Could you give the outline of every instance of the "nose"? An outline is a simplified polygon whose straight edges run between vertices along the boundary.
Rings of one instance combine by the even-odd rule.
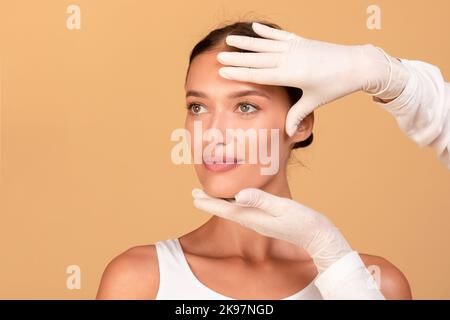
[[[204,135],[204,145],[209,145],[212,147],[212,151],[210,148],[211,155],[217,157],[221,158],[222,156],[233,155],[232,150],[227,149],[234,148],[233,141],[233,135],[230,135],[230,141],[227,141],[227,130],[233,130],[236,125],[236,121],[233,118],[233,113],[225,108],[216,108],[215,110],[209,119],[204,125],[205,134]]]
[[[210,122],[207,126],[208,129],[213,129],[218,130],[225,136],[227,128],[228,129],[232,129],[234,124],[235,124],[233,120],[228,111],[224,108],[216,108],[216,109],[212,115]]]
[[[203,122],[203,127],[206,132],[207,130],[206,136],[210,137],[208,141],[219,141],[219,138],[221,138],[220,141],[226,144],[226,138],[227,130],[233,129],[237,124],[233,116],[233,112],[225,108],[216,107],[207,121]]]

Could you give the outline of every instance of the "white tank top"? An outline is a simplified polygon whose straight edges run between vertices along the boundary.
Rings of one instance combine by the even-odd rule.
[[[184,254],[178,238],[174,238],[161,241],[157,241],[155,244],[158,258],[160,278],[159,287],[155,300],[236,300],[233,298],[225,296],[213,290],[205,285],[195,276],[190,267]],[[284,298],[281,300],[321,300],[323,299],[313,280],[304,288],[290,296]]]

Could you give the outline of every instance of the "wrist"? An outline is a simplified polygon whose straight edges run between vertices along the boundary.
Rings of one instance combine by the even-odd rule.
[[[402,63],[400,59],[390,56],[382,49],[371,44],[362,45],[361,48],[363,60],[362,64],[365,75],[363,82],[362,90],[370,95],[375,97],[381,100],[390,101],[399,96],[405,87],[410,75],[408,70]]]
[[[404,90],[409,79],[410,75],[409,70],[402,64],[401,60],[397,58],[391,57],[392,63],[392,78],[390,83],[388,87],[384,92],[371,94],[376,98],[385,102],[386,103],[391,101],[397,98]]]
[[[321,233],[315,236],[314,240],[305,248],[313,260],[319,273],[323,272],[329,267],[337,261],[349,253],[353,251],[352,247],[350,245],[344,237],[337,227],[333,226],[333,227],[327,230],[327,232]]]

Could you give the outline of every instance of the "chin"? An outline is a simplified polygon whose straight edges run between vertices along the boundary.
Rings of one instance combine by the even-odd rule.
[[[234,198],[235,194],[239,191],[239,185],[237,185],[236,175],[234,173],[235,171],[239,171],[238,168],[224,172],[213,172],[207,169],[203,164],[195,165],[196,173],[204,191],[210,196],[218,198]]]
[[[239,191],[244,188],[229,179],[207,179],[209,180],[202,184],[205,192],[209,195],[213,197],[219,198],[228,199],[234,198]]]
[[[260,188],[266,184],[272,177],[259,175],[259,168],[252,166],[243,165],[227,172],[215,173],[217,172],[211,172],[201,166],[197,168],[197,174],[204,191],[209,195],[213,197],[227,199],[233,199],[238,192],[246,188]]]

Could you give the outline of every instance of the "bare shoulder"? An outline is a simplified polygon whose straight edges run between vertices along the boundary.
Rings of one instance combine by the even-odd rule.
[[[136,246],[129,249],[120,254],[111,260],[104,270],[97,293],[96,299],[155,299],[159,284],[159,269],[155,244],[148,245]]]
[[[360,254],[361,259],[377,281],[379,279],[381,293],[382,292],[386,299],[394,299],[398,300],[403,299],[412,299],[411,289],[407,279],[403,272],[392,263],[386,259],[380,256],[365,254]]]

